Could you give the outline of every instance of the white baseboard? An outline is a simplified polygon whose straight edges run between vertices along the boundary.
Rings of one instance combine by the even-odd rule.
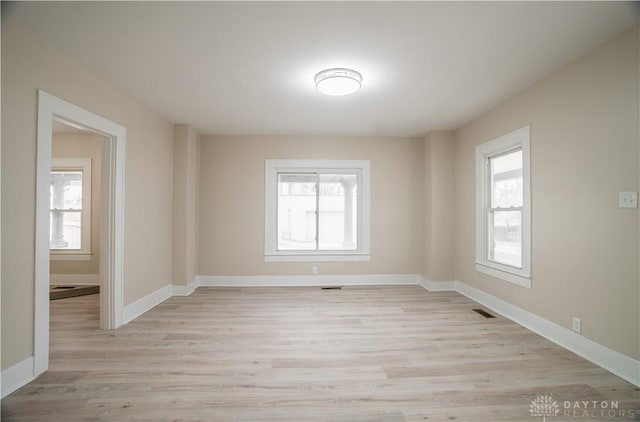
[[[2,371],[1,378],[1,398],[3,398],[30,382],[35,379],[34,374],[34,357],[30,357]]]
[[[367,285],[412,285],[419,284],[420,276],[413,274],[369,274],[367,275],[299,275],[277,276],[197,276],[197,282],[198,286],[220,287],[282,287],[305,286],[344,286]]]
[[[100,278],[99,274],[50,274],[50,285],[100,285]]]
[[[455,282],[451,281],[433,281],[423,278],[425,277],[420,277],[420,281],[419,284],[424,288],[429,291],[455,291]]]
[[[187,296],[191,295],[196,288],[200,285],[199,282],[198,275],[187,285],[172,285],[172,296]]]
[[[640,361],[634,359],[606,347],[557,324],[550,321],[460,281],[455,281],[455,290],[460,293],[553,342],[635,385],[640,387]]]
[[[123,324],[127,324],[146,312],[172,296],[173,290],[173,286],[169,284],[147,295],[128,305],[124,306],[123,313]]]

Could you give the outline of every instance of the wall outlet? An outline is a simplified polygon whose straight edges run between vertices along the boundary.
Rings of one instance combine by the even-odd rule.
[[[317,266],[313,266],[311,267],[312,273],[313,274],[318,274],[318,268]]]
[[[576,317],[573,317],[572,320],[572,330],[577,333],[580,333],[581,331],[581,319]]]
[[[638,192],[619,192],[619,208],[638,208]]]

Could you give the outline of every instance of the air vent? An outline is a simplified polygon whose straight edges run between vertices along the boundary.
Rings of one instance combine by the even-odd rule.
[[[343,288],[339,286],[332,286],[330,287],[323,287],[320,289],[325,290],[340,290]]]
[[[492,318],[496,318],[495,316],[489,313],[482,309],[473,309],[473,311],[479,314],[488,319]]]

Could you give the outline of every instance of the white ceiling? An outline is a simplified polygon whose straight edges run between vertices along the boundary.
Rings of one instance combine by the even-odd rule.
[[[638,22],[638,3],[618,2],[296,2],[111,2],[25,3],[3,5],[3,19],[17,19],[174,123],[188,123],[208,134],[278,134],[420,136],[433,129],[456,128]],[[362,91],[349,97],[326,97],[314,91],[313,76],[326,67],[351,67],[363,74]]]

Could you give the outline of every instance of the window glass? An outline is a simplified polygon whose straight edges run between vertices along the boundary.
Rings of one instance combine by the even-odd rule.
[[[522,267],[522,229],[521,225],[522,217],[522,211],[494,211],[490,213],[490,223],[489,221],[490,234],[489,260],[518,268]]]
[[[494,156],[489,158],[490,170],[490,207],[488,211],[488,260],[521,269],[522,263],[522,215],[523,195],[523,158],[522,149]]]
[[[278,250],[316,250],[316,217],[317,201],[316,197],[317,175],[301,173],[278,173],[277,221],[278,241]]]
[[[523,187],[522,150],[516,151],[490,158],[491,168],[492,207],[497,208],[520,207],[523,205]]]
[[[50,217],[50,249],[77,250],[82,248],[81,242],[82,238],[82,226],[81,222],[82,218],[83,198],[82,194],[83,188],[82,182],[83,176],[83,171],[51,171],[50,198],[50,204],[51,208]]]
[[[74,212],[52,211],[50,215],[50,248],[53,249],[80,250],[81,248],[82,231],[81,222],[81,212]],[[59,225],[63,228],[61,230],[55,225]]]
[[[322,174],[318,177],[320,182],[319,201],[320,214],[319,219],[319,250],[357,250],[357,206],[358,176],[354,174]]]

